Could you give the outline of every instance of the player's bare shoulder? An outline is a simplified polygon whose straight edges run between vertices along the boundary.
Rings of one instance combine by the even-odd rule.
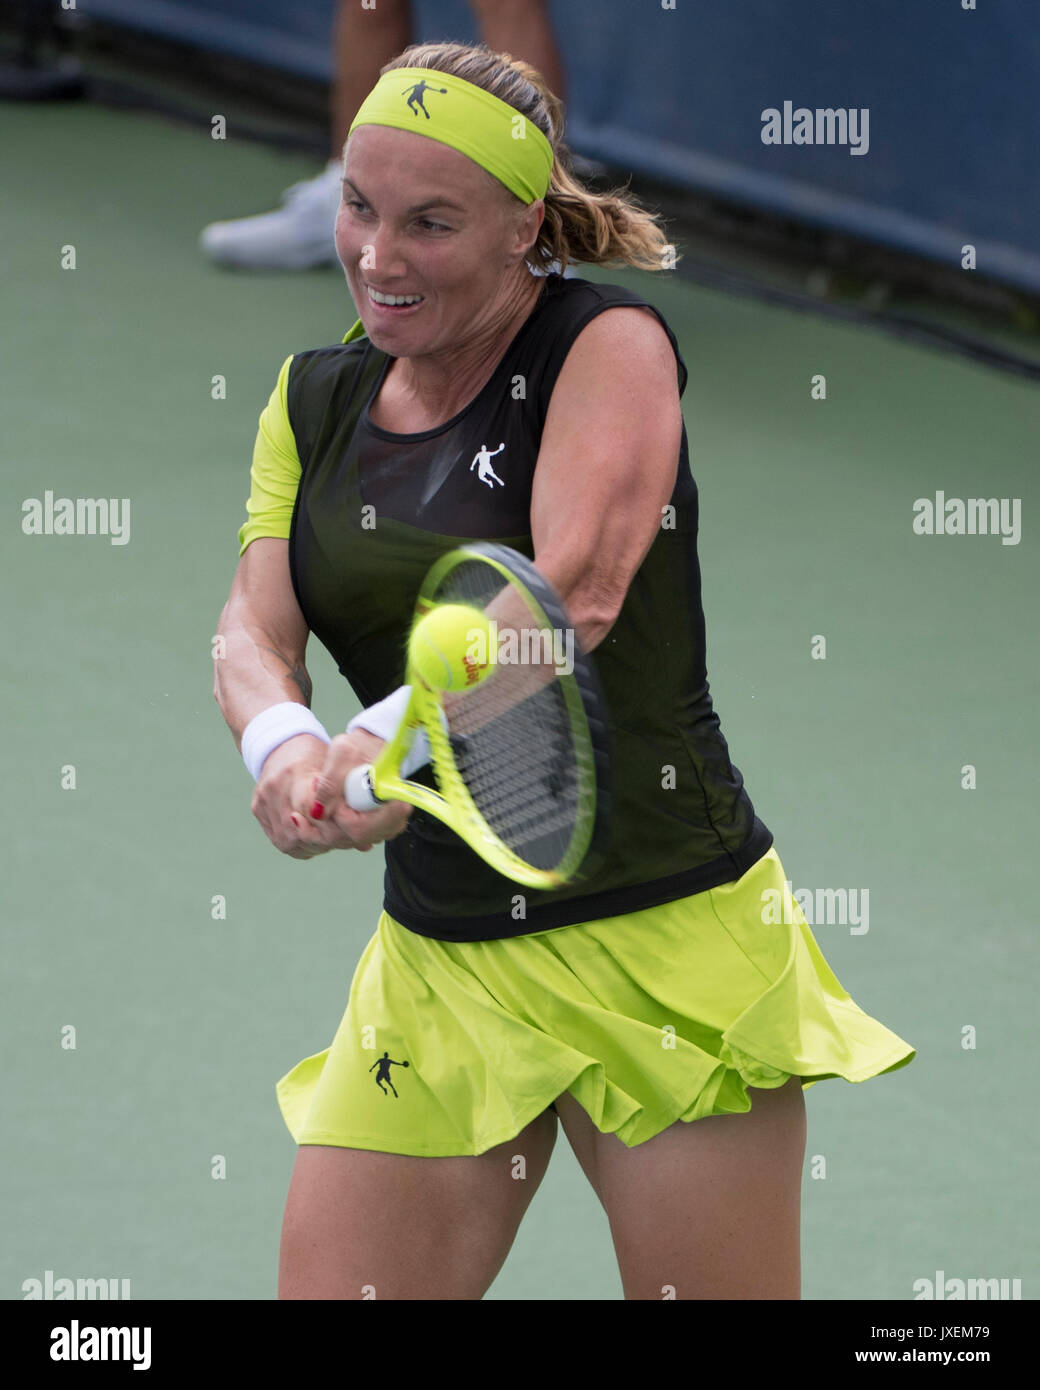
[[[676,357],[667,332],[654,311],[645,306],[621,305],[602,310],[578,333],[560,369],[550,403],[550,411],[587,407],[593,402],[613,413],[644,412],[650,400],[659,410],[673,402],[677,410],[679,399]]]

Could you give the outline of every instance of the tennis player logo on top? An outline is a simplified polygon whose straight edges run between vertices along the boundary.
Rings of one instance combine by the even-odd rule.
[[[478,472],[478,478],[493,489],[495,482],[504,487],[504,481],[496,475],[490,463],[491,458],[504,450],[506,444],[502,441],[496,450],[491,451],[484,444],[474,457],[470,465],[470,472],[476,465]]]

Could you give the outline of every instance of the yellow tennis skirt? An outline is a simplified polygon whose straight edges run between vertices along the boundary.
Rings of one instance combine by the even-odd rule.
[[[345,1013],[330,1048],[304,1059],[277,1083],[278,1104],[295,1142],[424,1156],[477,1155],[515,1136],[566,1089],[602,1132],[614,1132],[629,1148],[645,1142],[675,1122],[750,1110],[748,1087],[774,1088],[799,1075],[805,1087],[833,1077],[856,1083],[905,1066],[916,1054],[909,1044],[858,1007],[832,973],[796,901],[784,891],[785,871],[773,847],[737,881],[652,908],[510,939],[449,943],[416,935],[384,913],[356,968]],[[786,924],[772,924],[764,906],[770,889],[788,904]]]

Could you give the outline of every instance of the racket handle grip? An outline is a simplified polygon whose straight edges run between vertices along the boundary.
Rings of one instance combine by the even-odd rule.
[[[376,809],[385,804],[375,795],[372,774],[372,763],[354,767],[347,775],[344,785],[344,796],[349,807],[356,812],[368,812]]]

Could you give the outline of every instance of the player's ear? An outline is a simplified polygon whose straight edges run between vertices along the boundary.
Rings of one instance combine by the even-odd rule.
[[[545,204],[543,199],[538,199],[525,207],[521,205],[520,213],[515,224],[515,237],[511,252],[511,259],[521,260],[526,259],[536,242],[545,214]]]

